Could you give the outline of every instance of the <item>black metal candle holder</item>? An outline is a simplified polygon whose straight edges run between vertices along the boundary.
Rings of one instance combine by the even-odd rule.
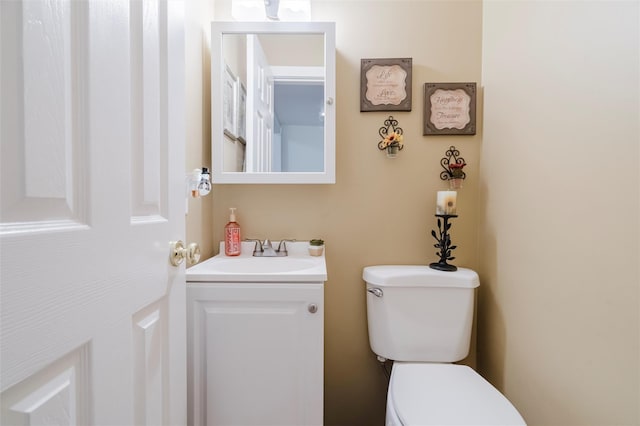
[[[433,246],[440,251],[435,253],[441,258],[438,262],[430,263],[430,268],[442,271],[456,271],[457,267],[446,262],[455,259],[455,257],[451,256],[452,252],[457,246],[451,244],[451,239],[449,233],[452,224],[449,223],[449,219],[457,217],[457,215],[451,214],[436,214],[438,227],[438,233],[434,230],[431,231],[431,235],[435,238],[438,243]]]

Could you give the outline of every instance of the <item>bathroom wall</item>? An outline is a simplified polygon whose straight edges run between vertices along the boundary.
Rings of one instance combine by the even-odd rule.
[[[638,288],[639,284],[638,67],[638,2],[498,2],[313,0],[312,19],[337,22],[337,183],[333,185],[216,185],[211,196],[190,201],[187,222],[188,241],[200,241],[206,258],[215,252],[230,206],[239,208],[238,217],[246,237],[326,239],[329,280],[326,288],[325,425],[382,425],[386,382],[368,346],[364,284],[360,278],[363,265],[389,263],[425,263],[436,260],[429,231],[434,228],[435,191],[444,187],[438,177],[439,160],[450,145],[458,147],[469,164],[465,187],[459,192],[460,217],[454,221],[453,238],[459,247],[455,263],[480,270],[478,360],[480,372],[509,396],[531,425],[588,424],[639,424]],[[359,113],[360,58],[413,57],[413,112],[391,112],[405,130],[406,148],[392,161],[376,149],[377,131],[388,113]],[[188,169],[209,163],[209,72],[206,39],[213,14],[213,0],[187,1],[188,112]],[[471,137],[422,137],[422,83],[428,82],[478,81],[478,135]],[[215,17],[229,20],[229,0],[215,0]]]
[[[363,266],[375,264],[425,264],[437,260],[430,231],[436,227],[435,216],[436,191],[447,187],[440,179],[440,160],[451,145],[456,145],[469,165],[466,184],[459,194],[459,216],[453,226],[453,240],[458,246],[455,264],[471,267],[477,266],[478,184],[478,159],[481,146],[481,124],[475,136],[422,137],[423,82],[479,82],[481,67],[481,3],[476,1],[352,1],[337,0],[312,2],[312,20],[336,22],[337,66],[337,183],[333,185],[215,185],[213,193],[213,238],[222,239],[229,207],[237,207],[244,237],[310,239],[318,236],[326,241],[329,280],[325,291],[325,425],[383,425],[387,382],[368,344],[364,283],[361,278]],[[412,112],[360,112],[360,59],[365,58],[394,58],[413,57]],[[378,130],[389,115],[393,115],[405,132],[405,148],[396,159],[390,160],[377,148]],[[230,19],[228,2],[216,1],[217,19]],[[483,119],[479,108],[478,124]]]
[[[640,5],[637,1],[587,2],[488,2],[484,2],[483,42],[484,130],[481,156],[479,249],[481,282],[479,309],[479,370],[506,393],[530,425],[640,425],[639,284],[639,154],[640,92],[639,45]]]
[[[214,9],[214,2],[207,0],[186,0],[185,5],[185,31],[186,93],[186,161],[185,172],[204,166],[210,168],[211,164],[210,75],[210,55],[209,51],[210,37],[210,23],[213,19]],[[213,194],[200,198],[188,198],[187,203],[188,213],[186,217],[186,241],[199,243],[203,259],[211,257],[214,253],[213,226]]]

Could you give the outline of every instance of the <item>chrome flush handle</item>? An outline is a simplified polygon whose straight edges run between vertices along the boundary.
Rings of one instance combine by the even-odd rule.
[[[383,290],[379,288],[367,288],[367,292],[371,293],[372,294],[377,297],[383,297]]]

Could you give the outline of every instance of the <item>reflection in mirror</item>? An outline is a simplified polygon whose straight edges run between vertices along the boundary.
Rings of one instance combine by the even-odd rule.
[[[275,117],[272,162],[272,171],[293,172],[320,172],[324,170],[324,155],[323,151],[324,137],[324,86],[322,81],[307,80],[290,82],[283,80],[279,80],[276,76],[274,87],[274,105]]]
[[[305,28],[319,23],[213,23],[212,34],[212,124],[214,183],[335,183],[335,116],[333,99],[335,87],[335,59],[327,55],[325,30],[315,30],[307,34]],[[221,49],[218,65],[215,55],[216,24],[225,26],[219,33]],[[221,107],[216,109],[216,84],[221,84]],[[216,65],[223,66],[224,74],[221,82],[217,81],[215,71],[221,68]]]
[[[224,145],[225,157],[233,160],[224,164],[224,172],[315,172],[324,170],[323,149],[324,131],[321,119],[324,113],[324,38],[323,34],[302,35],[259,34],[224,34],[223,39],[223,58],[237,88],[243,87],[244,102],[236,105],[244,110],[237,112],[239,118],[235,124],[231,118],[228,123],[233,129],[224,128],[227,140]],[[234,89],[223,92],[225,111],[234,103],[234,97],[239,96]],[[238,138],[242,144],[231,143]]]

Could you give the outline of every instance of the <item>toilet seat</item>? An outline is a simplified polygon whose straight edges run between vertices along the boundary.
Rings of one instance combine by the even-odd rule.
[[[388,393],[387,412],[387,425],[397,424],[407,426],[418,425],[526,425],[524,420],[512,404],[493,386],[467,365],[394,362]]]

